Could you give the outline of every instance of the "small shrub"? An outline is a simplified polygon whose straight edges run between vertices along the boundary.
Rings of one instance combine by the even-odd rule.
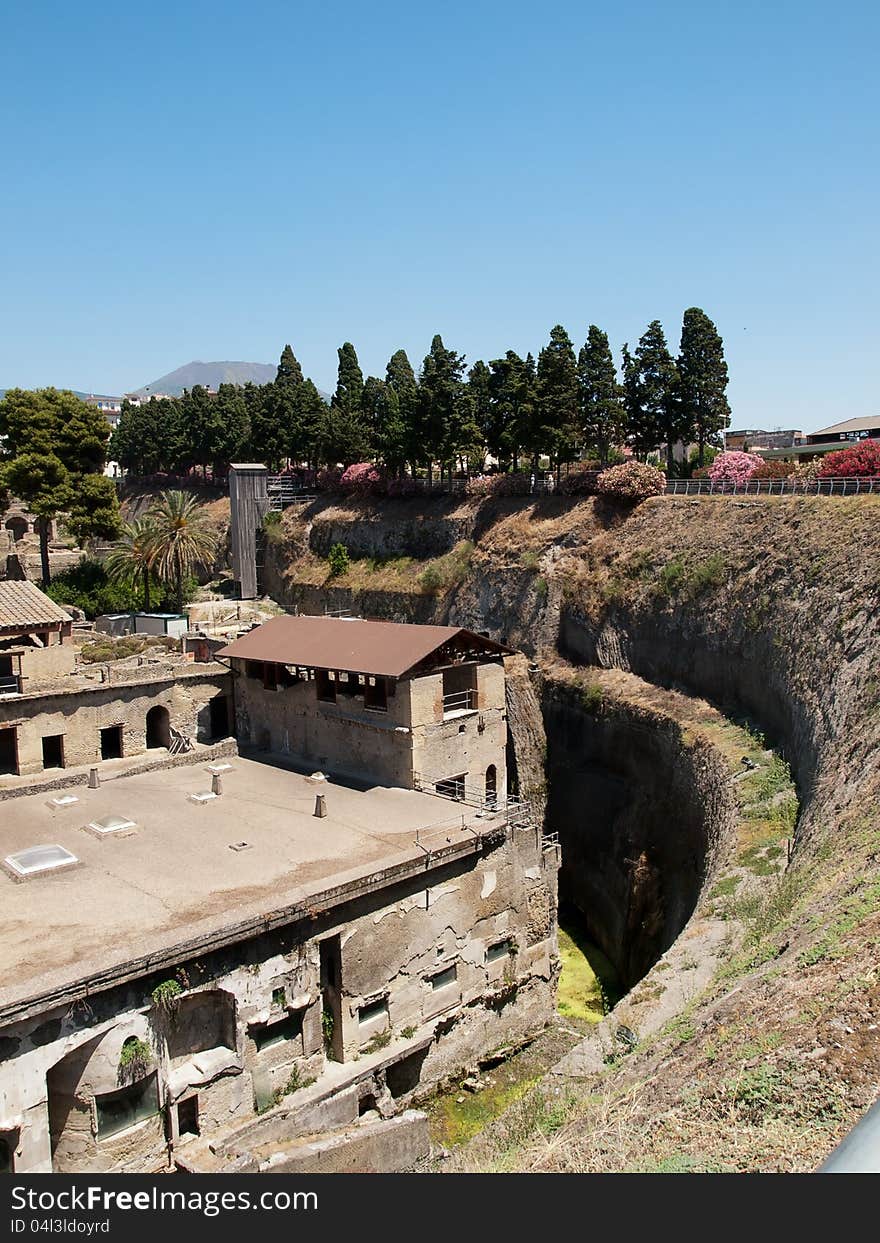
[[[177,1012],[180,996],[183,990],[180,984],[175,980],[169,979],[159,984],[152,992],[151,997],[158,1011],[167,1017],[173,1017]]]
[[[465,579],[470,569],[474,546],[471,541],[460,541],[451,551],[428,565],[419,577],[419,587],[424,594],[436,594],[456,586]]]
[[[764,464],[764,459],[756,454],[739,451],[725,451],[717,455],[709,469],[709,479],[718,482],[729,482],[737,484],[742,484],[752,477],[756,469]]]
[[[539,577],[535,580],[534,587],[535,595],[538,600],[541,601],[545,600],[548,594],[548,584],[545,578]]]
[[[314,481],[317,491],[332,492],[338,491],[339,485],[342,475],[342,471],[336,467],[325,467],[318,471]]]
[[[596,483],[597,491],[604,495],[635,503],[654,495],[664,494],[666,487],[666,475],[658,469],[636,461],[630,461],[623,464],[612,467],[600,474]]]
[[[794,474],[796,467],[794,462],[778,460],[765,460],[752,472],[751,479],[768,480],[788,478]]]
[[[350,559],[346,546],[338,541],[330,549],[327,559],[330,576],[335,577],[343,575],[347,572],[350,566]]]
[[[468,496],[487,497],[522,496],[531,494],[531,486],[532,476],[524,472],[511,472],[485,476],[478,476],[471,479],[467,482],[466,492]]]
[[[566,495],[594,495],[597,491],[597,486],[601,468],[598,463],[589,462],[578,465],[562,477],[560,488],[561,492]]]
[[[392,1033],[390,1029],[383,1032],[379,1032],[372,1036],[362,1051],[366,1054],[376,1052],[386,1047],[390,1044],[392,1037]]]
[[[537,568],[539,564],[541,555],[540,550],[534,549],[530,549],[523,552],[520,557],[520,563],[525,569],[532,570]]]
[[[672,559],[662,567],[658,576],[658,589],[662,595],[669,596],[676,594],[681,588],[686,580],[687,572],[683,558],[677,557]]]
[[[144,1076],[152,1059],[152,1049],[148,1043],[135,1037],[129,1037],[124,1041],[120,1054],[118,1066],[118,1077],[121,1082],[131,1082]]]
[[[410,1039],[414,1036],[417,1029],[415,1026],[409,1025],[401,1029],[400,1035],[404,1039]]]

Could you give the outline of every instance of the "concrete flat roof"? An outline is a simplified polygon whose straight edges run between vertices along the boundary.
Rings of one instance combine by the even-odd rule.
[[[411,861],[424,871],[427,852],[473,849],[474,832],[462,828],[463,813],[474,828],[490,831],[493,822],[474,818],[474,810],[432,794],[379,786],[362,791],[330,782],[314,785],[305,775],[237,755],[217,762],[233,766],[221,774],[223,794],[199,806],[190,797],[212,789],[207,765],[174,767],[105,781],[100,788],[46,792],[0,803],[0,858],[33,846],[57,844],[74,853],[80,864],[19,881],[0,870],[3,918],[0,928],[0,1015],[10,1019],[35,1011],[22,1003],[57,993],[68,1000],[77,995],[72,986],[89,977],[101,977],[92,990],[152,969],[131,970],[132,960],[156,959],[155,970],[176,950],[202,938],[199,952],[255,934],[286,909],[337,886],[354,885],[386,868]],[[114,816],[134,820],[136,828],[100,836],[82,826]],[[326,795],[327,817],[313,816],[317,790]],[[62,808],[52,806],[52,798],[73,793],[79,801]]]

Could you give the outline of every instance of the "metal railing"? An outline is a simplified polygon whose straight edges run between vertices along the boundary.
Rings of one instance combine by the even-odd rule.
[[[468,710],[475,709],[476,703],[476,692],[472,689],[466,689],[466,690],[443,695],[443,708],[444,716],[455,711]]]
[[[509,795],[503,799],[494,794],[486,795],[485,791],[453,779],[442,779],[438,781],[424,780],[420,773],[414,773],[413,780],[414,788],[421,792],[434,794],[474,808],[482,815],[503,814],[507,823],[514,827],[530,827],[533,823],[532,809],[529,803],[517,796]]]
[[[668,495],[853,495],[863,493],[880,493],[880,477],[828,477],[811,480],[786,478],[776,479],[752,479],[739,483],[706,479],[671,479],[667,481],[666,491]]]
[[[0,677],[0,696],[16,694],[21,693],[21,679],[17,676],[14,675],[10,676],[4,676]]]

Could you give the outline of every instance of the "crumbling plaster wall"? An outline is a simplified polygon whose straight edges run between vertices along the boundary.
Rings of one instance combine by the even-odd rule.
[[[198,963],[208,982],[189,990],[191,963],[167,972],[185,988],[174,1034],[150,997],[157,980],[141,980],[6,1027],[0,1034],[0,1130],[19,1129],[16,1169],[29,1172],[159,1169],[167,1160],[162,1121],[157,1116],[104,1139],[96,1135],[95,1094],[117,1090],[122,1043],[131,1036],[150,1042],[154,1054],[146,1072],[157,1076],[157,1100],[174,1106],[197,1091],[202,1134],[210,1135],[253,1120],[255,1099],[266,1106],[290,1084],[319,1080],[326,1067],[321,1020],[320,940],[338,934],[342,947],[342,1015],[344,1059],[356,1065],[373,1043],[394,1043],[397,1063],[420,1048],[415,1064],[389,1081],[384,1067],[376,1074],[365,1065],[363,1077],[392,1113],[421,1091],[490,1050],[536,1031],[552,1014],[557,972],[556,921],[556,851],[544,851],[535,829],[508,829],[492,848],[430,874],[427,888],[415,880],[385,889],[343,907],[307,938],[292,928],[219,952],[218,964]],[[295,1013],[303,1018],[297,1037],[258,1050],[254,1035],[259,1027]],[[388,1020],[379,1027],[359,1024],[358,1010],[379,996],[388,997]],[[454,963],[457,973],[453,985],[434,990],[430,977]],[[193,997],[210,1006],[212,994],[227,1012],[208,1022]],[[506,951],[487,962],[487,950],[501,942]],[[169,1118],[172,1140],[178,1142],[175,1108]],[[357,1094],[350,1094],[348,1108],[357,1116]],[[295,1112],[296,1092],[284,1104]]]

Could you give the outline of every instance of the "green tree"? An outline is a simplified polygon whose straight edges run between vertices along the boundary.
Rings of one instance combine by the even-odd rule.
[[[535,418],[536,394],[536,373],[535,360],[530,353],[524,360],[513,351],[507,351],[504,358],[490,361],[490,405],[488,421],[483,431],[488,451],[501,461],[509,459],[514,471],[518,470],[521,447],[530,443],[530,434]]]
[[[327,408],[326,403],[312,381],[307,378],[301,387],[299,395],[299,427],[301,440],[298,455],[306,462],[307,466],[313,467],[317,465],[319,436]]]
[[[119,421],[112,435],[108,450],[109,460],[118,462],[122,469],[133,474],[143,476],[174,469],[180,460],[182,452],[179,403],[174,400],[152,398],[149,402],[134,404],[127,401],[123,402]]]
[[[578,356],[578,379],[579,383],[582,439],[584,444],[595,450],[603,467],[607,464],[611,448],[624,440],[626,432],[626,411],[623,401],[623,392],[618,382],[607,335],[595,325],[590,325],[587,339]]]
[[[298,458],[303,450],[302,422],[301,417],[303,377],[302,369],[289,344],[282,351],[274,382],[266,396],[272,419],[277,424],[279,437],[283,444],[284,456]]]
[[[184,601],[184,580],[200,564],[209,566],[215,554],[216,544],[215,534],[208,524],[205,508],[192,493],[171,490],[163,492],[148,512],[148,518],[154,532],[152,540],[153,555],[151,563],[160,579],[174,589],[177,610],[182,612]]]
[[[338,377],[336,390],[333,397],[332,404],[341,411],[348,414],[360,414],[362,407],[364,384],[363,375],[358,360],[355,348],[350,342],[346,342],[338,350]]]
[[[440,463],[441,481],[445,470],[451,472],[456,456],[471,456],[480,440],[479,430],[476,425],[471,398],[464,383],[465,357],[446,348],[439,333],[433,338],[431,348],[423,363],[419,388],[419,432],[423,438],[423,459],[427,462],[430,477],[433,461]]]
[[[419,409],[419,399],[418,384],[415,374],[405,351],[401,349],[392,354],[386,369],[386,388],[394,392],[397,404],[397,415],[404,430],[401,442],[404,447],[404,459],[414,464],[422,457],[418,431]]]
[[[0,405],[0,487],[21,498],[38,518],[43,584],[50,583],[49,528],[52,521],[64,513],[69,515],[68,523],[80,541],[92,537],[114,537],[119,531],[119,509],[114,486],[102,473],[111,429],[102,411],[77,399],[72,392],[49,389],[33,391],[9,389]]]
[[[216,452],[213,462],[214,472],[226,468],[231,462],[241,460],[241,452],[248,444],[250,433],[250,424],[248,407],[242,387],[230,384],[221,384],[214,402],[216,416],[220,427],[220,431],[215,443]]]
[[[141,582],[143,586],[143,604],[145,611],[149,611],[151,604],[151,569],[155,554],[154,550],[156,534],[154,526],[149,519],[143,518],[123,524],[119,542],[104,558],[104,567],[110,580],[124,587],[135,589]]]
[[[627,411],[631,419],[631,426],[642,454],[664,442],[666,446],[667,474],[672,475],[675,469],[674,448],[677,441],[689,439],[692,428],[688,419],[682,415],[678,392],[678,371],[668,349],[661,323],[656,320],[651,322],[640,339],[634,355],[629,355],[628,347],[624,346],[624,386],[626,391]]]
[[[684,312],[679,356],[677,361],[680,399],[683,420],[693,427],[693,434],[698,447],[698,466],[703,467],[706,447],[721,445],[721,431],[730,424],[730,408],[726,395],[728,380],[728,368],[725,360],[722,339],[714,323],[700,308],[692,307]]]
[[[537,365],[535,417],[529,430],[529,447],[533,455],[535,470],[539,452],[547,452],[558,468],[561,463],[572,459],[580,446],[579,418],[580,408],[577,363],[572,342],[562,325],[556,325],[551,331],[549,344],[540,351]]]

